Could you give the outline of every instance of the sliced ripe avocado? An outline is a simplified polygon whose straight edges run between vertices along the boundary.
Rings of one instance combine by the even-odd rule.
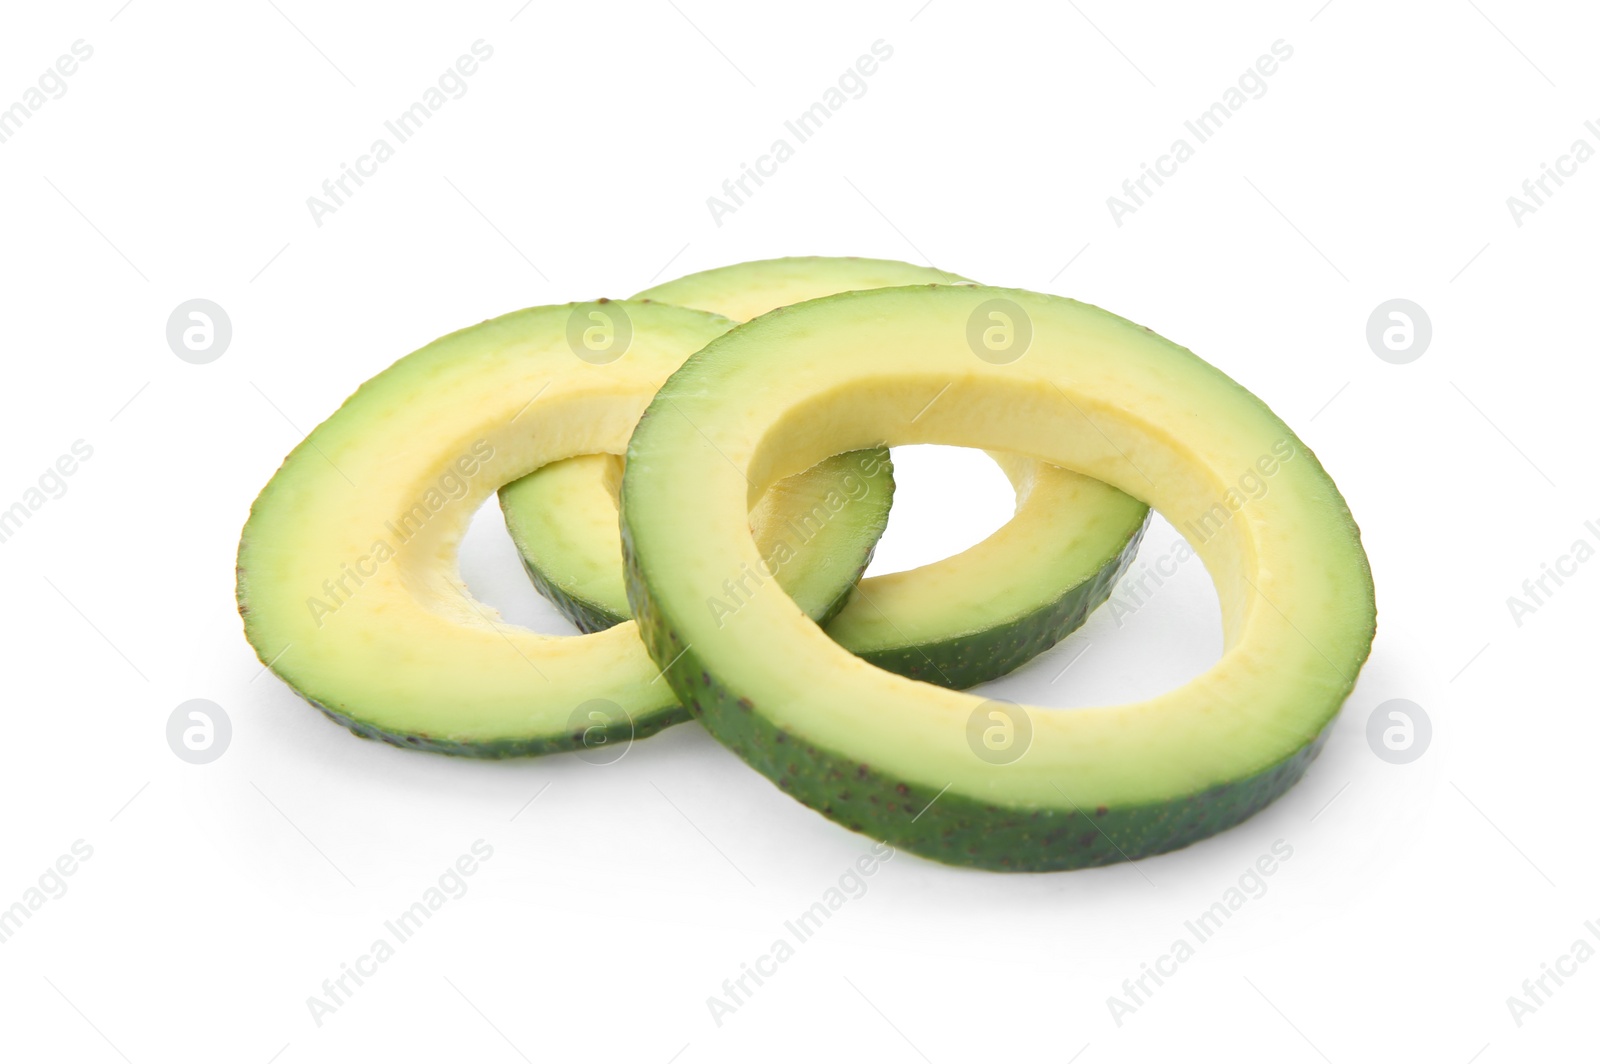
[[[630,598],[645,641],[682,699],[716,737],[798,799],[844,825],[939,861],[1005,870],[1069,869],[1137,858],[1180,847],[1240,822],[1284,792],[1314,758],[1370,649],[1375,627],[1374,590],[1359,534],[1341,495],[1314,456],[1262,402],[1192,353],[1108,312],[1063,298],[981,287],[915,287],[845,294],[790,307],[741,326],[708,345],[666,383],[630,441],[621,495]],[[1218,588],[1225,634],[1224,654],[1211,671],[1147,701],[1066,711],[989,702],[875,669],[827,638],[781,593],[758,594],[720,625],[705,609],[727,571],[749,561],[752,549],[742,527],[750,479],[761,483],[845,448],[935,442],[1014,452],[1081,472],[1142,498],[1191,536]],[[997,312],[1032,338],[1024,356],[1001,365],[975,357],[968,329]],[[1266,494],[1247,498],[1239,483],[1250,476],[1266,481]]]
[[[547,563],[535,564],[531,551],[522,553],[524,567],[540,591],[583,632],[599,632],[629,619],[623,572],[617,496],[623,467],[620,455],[581,455],[553,463],[500,489],[500,497],[511,535],[518,547],[537,542]],[[885,451],[869,450],[830,457],[809,470],[785,479],[762,496],[751,514],[751,527],[763,557],[779,561],[802,544],[808,553],[842,551],[852,556],[876,546],[861,539],[874,526],[881,535],[893,489],[892,466]],[[834,568],[790,567],[778,564],[778,582],[795,593],[795,582],[811,581],[819,601],[833,594],[833,604],[818,616],[825,623],[844,608],[852,590],[833,586]],[[868,505],[844,523],[833,520],[835,512],[859,507],[863,501]]]
[[[620,455],[580,455],[550,464],[502,487],[498,494],[509,533],[525,569],[538,591],[582,632],[598,632],[629,619],[622,569],[621,545],[617,522],[617,502],[623,465]]]
[[[1062,640],[1103,603],[1137,551],[1149,510],[1143,503],[1096,480],[1042,463],[997,453],[993,455],[1012,482],[1019,500],[1012,520],[984,540],[956,555],[909,571],[865,578],[825,628],[842,646],[881,668],[952,688],[968,687],[1010,672]],[[629,618],[617,509],[623,462],[618,455],[590,455],[558,461],[501,489],[500,497],[511,536],[535,585],[582,631],[600,631]],[[767,529],[795,527],[816,504],[788,502],[772,510]],[[770,492],[764,502],[784,497]]]
[[[648,400],[673,368],[733,323],[715,315],[661,304],[624,302],[536,308],[513,313],[439,339],[367,382],[293,451],[256,500],[242,535],[238,561],[238,600],[248,638],[260,658],[302,696],[357,733],[412,747],[483,757],[539,753],[640,737],[687,718],[629,623],[589,636],[549,637],[507,624],[473,598],[459,576],[456,547],[474,511],[498,486],[550,462],[581,454],[620,453]],[[773,489],[799,499],[844,497],[825,528],[798,548],[776,576],[820,620],[836,609],[863,569],[885,524],[891,486],[886,452],[837,456]],[[621,310],[631,320],[632,338],[623,355],[602,366],[581,360],[568,342],[570,323]],[[763,528],[757,541],[784,533]]]
[[[646,289],[633,297],[711,311],[736,321],[746,321],[783,306],[843,292],[919,284],[968,284],[967,279],[938,269],[891,260],[851,257],[789,257],[742,263],[698,272]]]
[[[987,539],[956,556],[916,570],[864,580],[827,631],[845,647],[882,668],[949,687],[962,688],[1003,675],[1058,643],[1105,600],[1136,552],[1148,510],[1142,503],[1105,484],[1030,459],[994,454],[1017,491],[1017,511],[1010,522]],[[547,466],[501,489],[500,500],[511,536],[534,584],[582,631],[598,631],[629,618],[615,505],[623,467],[620,457],[582,456]],[[971,283],[944,271],[889,260],[811,257],[757,261],[696,273],[649,289],[635,297],[692,306],[742,321],[778,307],[836,293],[898,285]]]
[[[1100,481],[1038,461],[991,451],[1017,492],[1017,508],[1010,521],[981,542],[954,556],[908,571],[865,578],[826,629],[829,636],[867,662],[905,676],[960,690],[1008,673],[1051,648],[1082,625],[1090,613],[1104,603],[1136,555],[1149,514],[1146,504]]]

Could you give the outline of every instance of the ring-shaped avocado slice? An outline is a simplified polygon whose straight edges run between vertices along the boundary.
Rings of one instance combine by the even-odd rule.
[[[731,330],[689,360],[662,388],[630,441],[621,493],[630,600],[646,642],[678,694],[713,735],[793,796],[843,825],[939,861],[1002,870],[1070,869],[1144,857],[1188,844],[1242,821],[1289,789],[1319,750],[1372,645],[1376,614],[1372,580],[1356,524],[1334,483],[1307,447],[1258,398],[1192,353],[1115,314],[1067,299],[1005,288],[925,286],[843,294],[788,307]],[[930,442],[1003,450],[1078,471],[1143,499],[1185,533],[1213,576],[1221,605],[1225,645],[1217,665],[1174,690],[1144,701],[1064,711],[995,702],[896,676],[854,657],[816,627],[788,597],[769,587],[720,624],[706,608],[729,571],[758,559],[745,522],[751,488],[844,449]]]

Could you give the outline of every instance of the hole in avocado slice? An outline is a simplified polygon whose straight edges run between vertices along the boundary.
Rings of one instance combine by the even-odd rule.
[[[1221,658],[1224,639],[1220,604],[1215,586],[1200,559],[1186,548],[1182,535],[1161,515],[1153,513],[1138,553],[1107,602],[1089,616],[1081,629],[1015,672],[972,688],[973,694],[1041,707],[1067,710],[1153,698],[1180,687],[1211,669]]]
[[[537,593],[524,574],[519,554],[509,535],[501,509],[492,496],[475,513],[462,540],[459,558],[462,578],[474,598],[497,611],[506,622],[524,627],[544,635],[567,636],[579,634],[575,625],[560,613],[550,601]]]
[[[887,527],[867,571],[868,576],[896,573],[930,564],[967,550],[1003,526],[1017,510],[1017,493],[1000,468],[980,449],[928,444],[892,448],[897,488]]]

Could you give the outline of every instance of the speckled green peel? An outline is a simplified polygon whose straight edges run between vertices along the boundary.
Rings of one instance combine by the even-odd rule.
[[[849,630],[841,635],[838,630],[848,618],[842,615],[828,630],[838,642],[872,665],[906,677],[954,689],[964,689],[1011,672],[1048,650],[1082,625],[1091,613],[1107,601],[1137,554],[1148,519],[1147,513],[1119,552],[1107,560],[1087,579],[1059,590],[1053,598],[1036,606],[1032,611],[970,633],[958,634],[937,642],[908,645],[902,640],[883,647],[854,648]],[[870,577],[860,583],[863,589],[871,587]]]
[[[1099,308],[1019,290],[919,287],[840,295],[776,312],[714,340],[667,382],[631,439],[622,489],[624,547],[631,599],[644,641],[685,704],[712,734],[794,797],[840,823],[935,860],[997,870],[1073,869],[1148,856],[1188,844],[1241,822],[1290,788],[1319,751],[1370,650],[1376,617],[1370,570],[1349,510],[1314,454],[1254,396],[1186,350]],[[1220,662],[1183,686],[1143,702],[1067,710],[1003,706],[1015,726],[992,743],[997,703],[892,675],[846,653],[780,596],[757,597],[724,624],[711,622],[702,601],[719,574],[749,555],[739,517],[749,476],[766,479],[840,448],[938,441],[1020,454],[1080,472],[1142,498],[1188,534],[1217,586],[1226,641]],[[1032,335],[1025,356],[1000,363],[984,359],[970,337],[996,306]],[[676,410],[717,443],[723,469],[705,462],[702,443],[656,411]]]
[[[948,864],[1000,871],[1058,871],[1101,866],[1172,851],[1231,828],[1269,805],[1299,781],[1326,741],[1331,722],[1315,737],[1268,768],[1171,801],[1114,806],[1078,806],[1062,791],[1062,802],[1028,806],[984,801],[927,784],[907,782],[826,748],[809,744],[757,713],[755,702],[732,693],[713,679],[708,662],[691,648],[669,674],[691,714],[709,728],[717,739],[798,801],[851,830],[887,841],[898,848]],[[654,657],[679,652],[684,648],[660,627],[644,626]]]
[[[524,568],[538,592],[583,633],[601,631],[629,619],[621,571],[620,538],[617,531],[615,501],[622,473],[622,457],[610,454],[577,456],[550,464],[500,488],[498,498],[510,536]]]

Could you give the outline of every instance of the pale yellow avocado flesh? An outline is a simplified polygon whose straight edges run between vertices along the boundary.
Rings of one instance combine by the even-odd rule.
[[[967,279],[942,270],[891,260],[851,257],[790,257],[748,262],[705,270],[648,288],[632,297],[711,311],[735,321],[747,321],[781,307],[839,293],[916,284],[968,284]]]

